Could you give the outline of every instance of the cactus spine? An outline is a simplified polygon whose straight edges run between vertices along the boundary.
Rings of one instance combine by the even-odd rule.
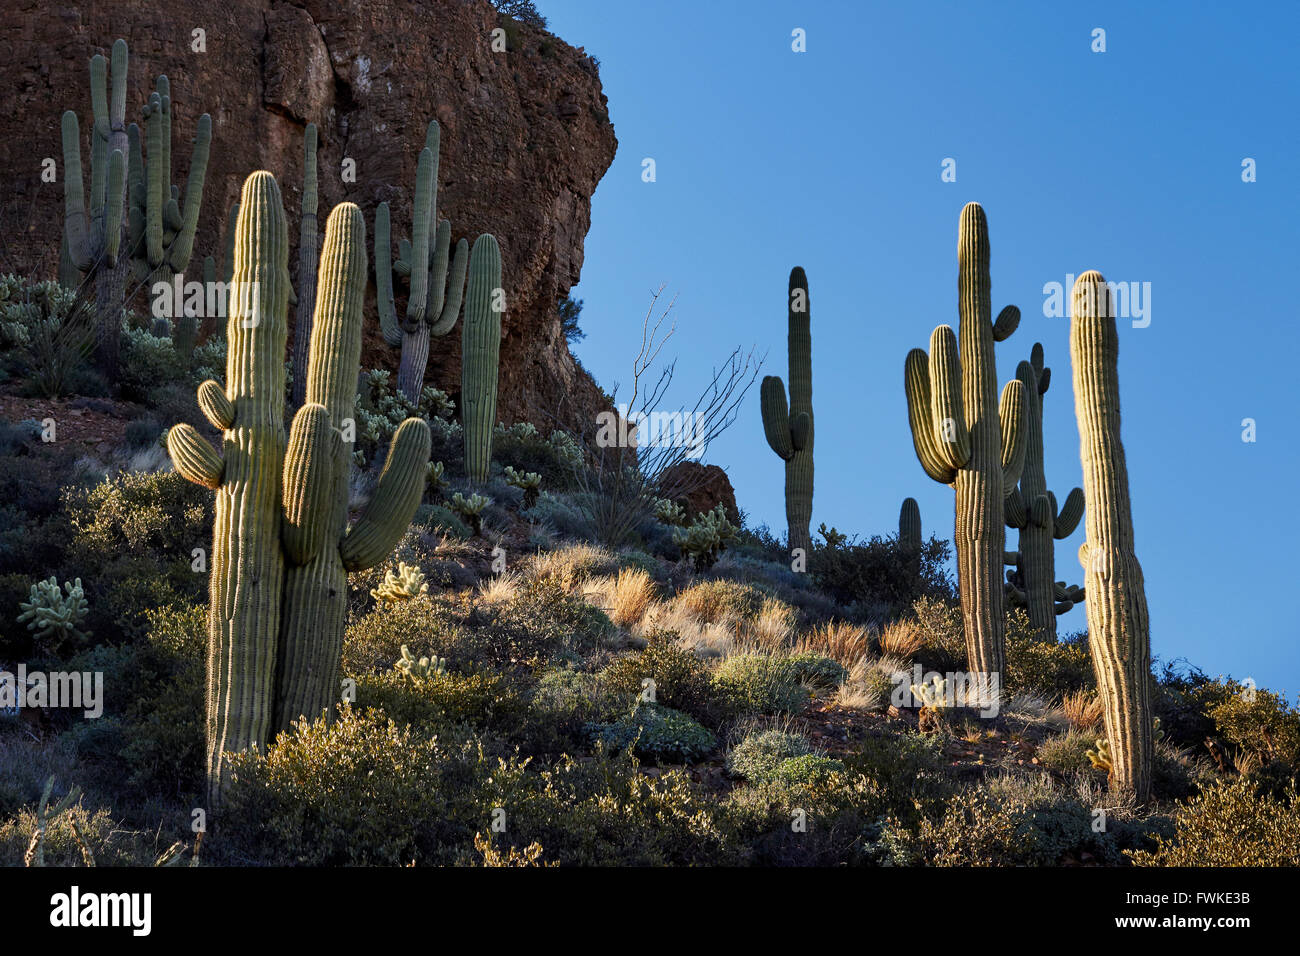
[[[779,376],[766,376],[761,383],[760,394],[762,417],[766,439],[772,450],[785,461],[785,495],[788,529],[788,545],[792,552],[799,548],[806,557],[811,548],[809,529],[812,512],[814,466],[813,460],[814,430],[812,399],[810,308],[807,278],[802,267],[795,267],[790,273],[788,291],[788,350],[790,385],[788,408],[785,387]]]
[[[64,170],[64,242],[71,265],[94,281],[96,318],[96,349],[100,365],[112,380],[117,374],[120,325],[128,264],[126,256],[120,255],[125,202],[129,144],[125,116],[126,84],[128,53],[126,41],[118,38],[111,51],[111,98],[109,91],[109,62],[99,53],[90,60],[93,124],[91,135],[89,213],[86,204],[77,113],[71,109],[62,114],[61,129]],[[65,283],[73,283],[72,269],[60,267]]]
[[[308,350],[311,338],[316,297],[316,276],[318,264],[317,218],[318,204],[317,173],[317,149],[318,131],[314,122],[306,126],[304,141],[304,171],[300,228],[297,313],[294,337],[294,376],[292,388],[293,408],[301,407],[305,400],[307,385]]]
[[[959,314],[960,346],[950,326],[940,325],[932,333],[929,353],[914,348],[905,359],[905,390],[914,448],[923,468],[932,479],[952,486],[956,494],[955,545],[969,670],[982,674],[1001,673],[1004,664],[1003,569],[1005,541],[1003,497],[1018,482],[1024,459],[1025,386],[1018,379],[1008,382],[998,400],[994,343],[1005,340],[1019,324],[1019,309],[1010,305],[991,321],[988,232],[984,212],[977,203],[968,203],[962,212],[959,230]]]
[[[216,809],[225,780],[223,753],[265,744],[274,725],[276,704],[292,697],[291,689],[313,680],[332,689],[335,676],[316,664],[326,653],[304,655],[315,669],[306,678],[296,669],[301,658],[284,654],[283,619],[302,620],[307,611],[296,605],[285,615],[285,593],[306,601],[320,596],[296,578],[286,586],[286,562],[300,569],[324,552],[336,551],[344,566],[361,566],[390,540],[389,525],[404,513],[409,522],[423,485],[383,479],[366,512],[338,547],[327,546],[341,530],[346,491],[345,452],[340,432],[332,426],[328,405],[308,402],[294,417],[286,450],[283,417],[289,288],[287,227],[278,185],[269,172],[256,172],[245,181],[235,228],[233,283],[227,326],[227,387],[210,380],[198,387],[198,404],[212,425],[222,431],[224,455],[220,457],[193,427],[179,424],[168,432],[168,448],[179,474],[217,491],[209,621],[207,717],[208,787],[211,806]],[[344,203],[331,215],[326,244],[331,253],[322,272],[323,307],[318,311],[307,397],[327,397],[331,402],[347,389],[336,385],[350,369],[355,388],[361,298],[365,272],[364,232],[357,207]],[[424,450],[416,472],[422,484],[429,443],[427,424],[410,419],[400,427],[384,474],[398,473]],[[341,621],[336,632],[311,635],[321,646],[341,641]],[[334,605],[318,609],[317,621],[328,619]]]
[[[1120,405],[1117,369],[1118,333],[1107,283],[1097,271],[1080,274],[1073,289],[1070,339],[1076,414],[1080,436],[1086,507],[1086,540],[1078,552],[1085,574],[1090,646],[1104,713],[1113,784],[1144,802],[1150,795],[1154,741],[1150,694],[1150,654],[1149,619],[1141,568],[1135,554],[1126,460],[1120,434]]]
[[[470,272],[462,334],[462,415],[466,471],[471,482],[481,484],[488,480],[490,467],[493,433],[495,425],[502,315],[497,297],[501,294],[501,261],[498,243],[491,234],[483,234],[476,240],[470,258]]]
[[[446,220],[438,221],[436,207],[440,141],[440,128],[435,119],[427,127],[425,146],[418,160],[411,241],[401,241],[398,260],[392,261],[390,211],[387,203],[380,203],[375,216],[375,271],[379,312],[384,339],[389,345],[402,347],[397,383],[399,391],[413,403],[418,404],[428,360],[430,337],[446,335],[455,324],[462,303],[469,249],[465,239],[458,240],[454,255],[450,255],[451,224]],[[394,275],[408,278],[409,294],[404,318],[399,321],[394,300]]]
[[[431,441],[428,425],[418,418],[406,419],[395,433],[375,492],[363,513],[349,530],[347,523],[348,487],[352,456],[340,430],[354,413],[361,352],[363,306],[367,269],[364,220],[358,206],[347,202],[335,207],[328,218],[305,379],[305,404],[295,418],[285,465],[285,542],[287,565],[273,733],[287,729],[300,715],[313,719],[332,709],[339,696],[338,675],[347,609],[347,572],[368,569],[387,557],[410,523],[422,495],[426,479]]]
[[[1067,496],[1063,507],[1058,508],[1056,496],[1047,490],[1044,467],[1043,436],[1043,398],[1050,384],[1050,368],[1045,368],[1042,345],[1035,342],[1029,361],[1019,362],[1016,378],[1024,385],[1026,407],[1024,416],[1025,458],[1018,488],[1011,490],[1004,503],[1006,525],[1019,531],[1018,551],[1007,556],[1016,569],[1007,572],[1007,595],[1013,605],[1026,607],[1031,625],[1054,640],[1057,632],[1056,617],[1084,600],[1084,590],[1055,581],[1054,541],[1072,535],[1083,513],[1083,492],[1075,487]]]

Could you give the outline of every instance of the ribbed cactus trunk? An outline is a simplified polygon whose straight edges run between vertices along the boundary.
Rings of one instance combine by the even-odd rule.
[[[308,123],[304,138],[304,172],[300,223],[297,315],[294,333],[294,355],[292,397],[294,408],[302,407],[306,399],[308,355],[316,300],[317,271],[319,258],[317,221],[318,201],[317,152],[318,131],[315,123]]]
[[[254,173],[244,184],[235,242],[234,289],[227,327],[228,349],[226,399],[230,406],[223,436],[224,465],[217,480],[212,563],[207,685],[207,765],[211,806],[217,807],[225,777],[223,753],[265,743],[271,725],[276,652],[280,623],[284,560],[280,542],[281,472],[284,460],[284,359],[287,334],[286,314],[289,290],[287,227],[278,186],[270,173]]]
[[[1002,571],[1005,554],[1003,495],[1018,481],[1024,458],[1024,388],[1019,381],[1009,382],[998,399],[994,343],[1008,337],[1019,323],[1019,310],[1010,305],[991,321],[988,229],[983,209],[971,202],[962,211],[959,233],[959,297],[960,347],[949,326],[939,326],[932,335],[929,354],[916,348],[907,355],[905,383],[914,446],[922,466],[933,479],[952,485],[955,491],[955,546],[969,671],[984,675],[1001,674],[1004,664]]]
[[[428,325],[422,322],[411,332],[403,332],[397,378],[397,390],[410,401],[418,403],[422,388],[430,350],[430,334]]]
[[[475,242],[470,257],[469,279],[462,336],[462,383],[461,400],[466,472],[472,483],[481,484],[489,480],[493,432],[495,426],[502,314],[498,309],[498,297],[501,293],[501,258],[496,238],[484,233]]]
[[[1044,461],[1043,432],[1043,398],[1050,384],[1050,369],[1044,368],[1042,345],[1035,342],[1030,361],[1019,362],[1017,376],[1024,386],[1026,398],[1024,425],[1026,446],[1025,459],[1018,488],[1011,491],[1004,504],[1007,526],[1019,530],[1018,551],[1014,554],[1016,571],[1008,575],[1010,582],[1006,589],[1014,603],[1024,605],[1031,626],[1045,639],[1055,640],[1057,633],[1056,617],[1083,600],[1083,590],[1074,587],[1068,588],[1055,580],[1054,542],[1073,533],[1083,512],[1082,492],[1076,488],[1067,496],[1065,506],[1058,511],[1056,497],[1047,489]]]
[[[759,390],[765,435],[772,450],[785,461],[785,495],[788,546],[793,554],[797,549],[806,557],[811,549],[810,526],[812,511],[814,476],[813,450],[814,432],[812,387],[810,306],[807,277],[802,267],[795,267],[790,274],[788,286],[788,356],[790,385],[788,408],[784,384],[778,376],[766,376]]]
[[[923,539],[921,518],[918,501],[907,496],[900,507],[898,543],[909,572],[915,578],[919,577],[921,552]]]
[[[1142,571],[1135,554],[1127,469],[1120,433],[1120,401],[1117,369],[1118,332],[1108,288],[1100,273],[1091,270],[1079,276],[1073,289],[1070,340],[1076,413],[1081,442],[1087,537],[1079,555],[1085,574],[1090,645],[1110,748],[1112,786],[1130,792],[1142,803],[1150,796],[1154,742],[1150,696],[1150,652],[1149,621]]]
[[[286,516],[302,514],[304,522],[320,522],[320,544],[306,562],[295,565],[292,553],[286,575],[284,620],[282,629],[275,729],[284,731],[301,715],[315,720],[323,711],[331,712],[340,695],[337,680],[347,605],[347,577],[338,545],[346,535],[350,450],[337,429],[354,416],[362,343],[362,319],[367,268],[364,220],[357,206],[347,203],[336,206],[328,219],[324,249],[320,259],[320,283],[309,350],[300,373],[304,383],[305,408],[322,407],[333,438],[320,447],[306,446],[303,451],[325,457],[323,485],[296,506],[286,498]]]

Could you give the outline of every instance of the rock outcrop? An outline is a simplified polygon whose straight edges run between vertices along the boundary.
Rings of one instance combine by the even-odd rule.
[[[194,263],[207,253],[222,261],[226,217],[248,172],[270,169],[281,182],[295,244],[301,188],[303,130],[309,121],[319,125],[320,219],[340,200],[358,202],[373,233],[373,211],[381,200],[391,204],[395,237],[409,235],[416,164],[429,118],[443,127],[438,214],[451,220],[454,239],[492,232],[501,242],[507,303],[502,340],[499,412],[503,421],[531,420],[540,427],[588,425],[605,399],[569,353],[554,307],[579,277],[593,191],[611,162],[617,145],[594,59],[541,30],[509,21],[509,50],[493,52],[492,31],[504,22],[486,0],[222,0],[173,0],[163,8],[148,0],[56,5],[30,0],[10,0],[0,24],[0,64],[11,96],[0,124],[0,158],[7,180],[5,268],[55,275],[62,226],[62,185],[41,182],[41,160],[54,156],[61,170],[60,115],[75,108],[88,138],[90,107],[88,60],[123,36],[130,46],[128,115],[136,121],[157,73],[168,74],[174,100],[174,181],[182,183],[197,116],[212,114],[214,134]],[[426,380],[459,398],[460,328],[434,342]],[[372,273],[364,366],[396,369],[397,352],[383,344],[375,316]],[[343,181],[344,160],[355,161],[355,181]]]
[[[726,472],[719,465],[705,465],[693,460],[686,460],[666,469],[660,479],[661,485],[678,504],[682,505],[689,521],[712,510],[718,505],[722,504],[730,521],[739,525],[740,519],[735,492]]]

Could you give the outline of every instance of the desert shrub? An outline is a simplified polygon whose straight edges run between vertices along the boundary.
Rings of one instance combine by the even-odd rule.
[[[101,807],[90,810],[78,802],[47,826],[43,847],[45,865],[51,867],[83,866],[82,842],[97,866],[149,866],[155,859],[153,835],[135,831],[115,820],[108,809]],[[37,824],[34,809],[23,809],[14,816],[0,823],[0,866],[21,866]]]
[[[1210,785],[1175,811],[1175,833],[1171,836],[1157,836],[1155,850],[1133,852],[1129,854],[1136,866],[1293,866],[1300,866],[1300,796],[1293,785],[1281,798],[1266,793],[1261,794],[1252,781],[1239,778]]]
[[[510,426],[496,425],[493,437],[493,462],[504,468],[509,466],[520,472],[533,472],[541,475],[543,488],[550,490],[572,490],[575,486],[574,477],[584,460],[582,450],[577,441],[566,432],[555,430],[545,437],[532,423],[522,422]]]
[[[809,694],[798,667],[790,658],[757,654],[745,654],[728,657],[720,663],[713,676],[713,687],[728,715],[733,718],[756,715],[795,714],[802,712],[809,702]]]
[[[846,766],[840,761],[821,754],[806,754],[782,760],[770,773],[769,779],[782,783],[803,788],[809,788],[831,782],[835,775],[843,772]]]
[[[131,421],[127,425],[124,432],[124,437],[128,445],[133,448],[144,448],[158,443],[159,438],[162,433],[162,427],[158,420],[152,416],[146,416]]]
[[[611,720],[625,709],[626,702],[612,694],[596,674],[561,667],[546,670],[539,675],[530,704],[530,726],[551,735],[548,741],[537,733],[533,742],[538,749],[562,747],[569,743],[586,742],[588,736],[583,731],[587,725]]]
[[[928,597],[923,597],[914,603],[909,618],[919,633],[920,645],[913,656],[925,669],[943,672],[957,671],[965,668],[966,655],[963,620],[959,604]]]
[[[1075,691],[1096,689],[1095,676],[1086,638],[1056,642],[1045,642],[1034,637],[1022,610],[1016,609],[1007,618],[1015,623],[1007,629],[1003,690],[1010,694],[1029,692],[1048,698],[1062,698]]]
[[[616,659],[600,672],[599,677],[603,687],[629,705],[646,691],[645,680],[653,681],[653,702],[677,709],[708,722],[715,708],[710,675],[707,667],[694,653],[678,644],[674,632],[654,632],[648,636],[645,648],[639,652],[633,652]]]
[[[447,657],[454,667],[473,664],[472,654],[461,651],[464,630],[460,616],[449,602],[435,598],[424,597],[413,601],[383,605],[351,621],[345,632],[342,656],[342,666],[345,673],[358,674],[389,669],[400,657],[402,645],[408,645],[416,656],[431,654]]]
[[[814,546],[808,565],[819,589],[843,605],[856,603],[879,605],[885,618],[894,618],[903,613],[922,597],[953,599],[956,593],[947,569],[951,549],[947,541],[933,537],[924,543],[919,555],[901,547],[895,538],[873,537],[861,543],[845,539],[823,526],[824,543]]]
[[[769,589],[724,579],[701,581],[681,591],[675,599],[675,604],[684,609],[701,622],[713,624],[728,620],[751,621],[759,616],[765,600],[773,596]]]
[[[804,735],[773,729],[768,729],[749,733],[728,751],[725,768],[733,775],[750,781],[757,782],[769,777],[778,765],[791,758],[804,756],[813,752],[812,746]]]
[[[657,582],[662,583],[667,579],[667,574],[661,562],[652,555],[636,549],[623,549],[618,553],[617,558],[620,570],[626,569],[643,571]]]
[[[423,504],[417,509],[413,523],[428,530],[446,534],[463,541],[468,540],[473,536],[469,527],[454,513],[444,506],[436,504]]]
[[[122,397],[130,401],[145,402],[155,388],[175,383],[188,383],[191,377],[188,365],[177,352],[170,335],[157,336],[150,330],[128,326],[122,330],[118,383]]]
[[[1230,681],[1220,681],[1224,691],[1222,699],[1206,708],[1219,735],[1242,752],[1253,756],[1262,763],[1279,761],[1300,769],[1300,713],[1284,697],[1262,688],[1243,687]]]
[[[103,388],[89,368],[94,342],[94,307],[83,297],[53,281],[30,282],[11,274],[0,276],[0,374],[28,376],[28,389],[47,398],[81,391],[85,388]]]
[[[367,370],[361,375],[355,404],[356,432],[354,459],[360,466],[369,468],[381,466],[392,438],[402,421],[410,417],[422,418],[430,423],[432,433],[444,433],[449,427],[449,419],[456,407],[445,393],[431,386],[424,386],[418,402],[411,402],[391,384],[391,374],[385,370]],[[431,460],[447,463],[441,455],[435,453]]]
[[[480,729],[514,728],[519,725],[527,708],[527,698],[503,675],[481,667],[465,673],[449,672],[435,673],[422,677],[411,677],[396,669],[357,676],[357,706],[362,707],[377,707],[401,725],[409,725],[423,733],[435,733],[445,725],[462,723]]]
[[[1205,739],[1216,734],[1217,730],[1214,720],[1207,713],[1214,705],[1227,699],[1232,690],[1225,683],[1212,679],[1203,672],[1181,660],[1163,663],[1155,672],[1152,689],[1152,706],[1154,715],[1159,718],[1167,739],[1174,743],[1200,748]]]
[[[1066,733],[1048,738],[1038,747],[1037,756],[1040,764],[1050,769],[1063,773],[1070,773],[1088,770],[1092,766],[1086,755],[1087,751],[1095,748],[1097,739],[1100,731],[1088,733],[1076,730],[1071,730]]]
[[[953,785],[943,772],[945,764],[941,741],[931,736],[909,731],[898,735],[870,735],[863,739],[855,751],[842,757],[849,772],[860,774],[875,784],[886,798],[888,812],[906,821],[915,821],[922,814],[940,806],[952,791]]]
[[[922,819],[915,833],[893,826],[885,839],[890,862],[903,865],[955,866],[1049,866],[1059,864],[1066,855],[1088,853],[1111,863],[1119,860],[1112,836],[1092,831],[1093,812],[1075,798],[1046,790],[1036,791],[996,779],[956,794],[940,817]]]
[[[792,655],[788,658],[800,681],[818,690],[833,690],[848,676],[845,668],[834,659],[817,653],[801,652]]]
[[[637,756],[656,762],[692,762],[714,750],[718,740],[711,732],[684,713],[662,705],[638,701],[629,714],[612,722],[594,723],[588,728],[592,738],[612,750],[624,750],[630,747]]]
[[[585,512],[577,506],[572,495],[559,495],[543,490],[537,502],[529,512],[529,518],[539,525],[553,529],[555,533],[565,538],[588,539],[595,537],[591,521]]]
[[[539,661],[545,656],[563,650],[584,654],[602,647],[617,634],[613,623],[602,610],[569,593],[555,583],[542,580],[526,582],[516,600],[510,602],[499,611],[498,624],[522,636],[511,645],[521,652],[526,647],[535,648],[533,655],[519,652],[501,663],[512,661]]]

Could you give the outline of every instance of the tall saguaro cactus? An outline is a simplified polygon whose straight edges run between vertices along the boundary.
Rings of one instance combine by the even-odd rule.
[[[89,209],[87,213],[77,112],[69,110],[62,115],[61,129],[64,170],[64,241],[70,262],[93,283],[96,306],[96,350],[100,364],[111,378],[117,374],[118,344],[128,258],[121,253],[129,149],[125,113],[128,48],[124,39],[118,39],[111,50],[111,97],[109,91],[109,62],[99,53],[90,60],[92,103],[94,121],[91,135]],[[71,281],[70,270],[65,270],[65,281]]]
[[[462,238],[450,255],[451,224],[446,220],[438,220],[436,207],[440,141],[440,127],[435,119],[427,127],[425,146],[419,156],[413,207],[412,237],[399,244],[399,259],[392,261],[390,211],[387,203],[380,203],[375,216],[375,266],[377,297],[382,331],[388,345],[402,347],[397,383],[399,391],[413,404],[419,401],[428,360],[430,337],[446,335],[454,326],[461,307],[469,255],[468,243]],[[405,277],[410,285],[405,315],[399,321],[394,300],[394,276]]]
[[[899,545],[911,552],[919,552],[922,546],[922,525],[918,502],[914,498],[908,497],[903,500],[900,510],[899,523]]]
[[[294,335],[294,375],[292,389],[293,407],[300,407],[304,403],[307,389],[307,367],[316,297],[316,275],[318,263],[317,219],[318,203],[317,153],[318,129],[314,123],[308,123],[304,138],[304,172],[300,224],[297,314]]]
[[[805,557],[811,549],[809,529],[812,511],[814,468],[813,456],[814,430],[812,393],[810,307],[807,278],[802,267],[794,267],[790,273],[788,291],[788,354],[790,383],[788,407],[785,386],[779,376],[765,376],[760,387],[761,409],[765,435],[770,447],[785,463],[785,496],[788,530],[788,545],[792,552],[799,549]]]
[[[1020,361],[1016,376],[1024,386],[1026,407],[1024,416],[1025,458],[1018,488],[1011,490],[1004,503],[1006,525],[1019,531],[1018,551],[1007,556],[1016,569],[1007,572],[1007,594],[1013,604],[1025,607],[1031,624],[1041,634],[1056,639],[1056,618],[1084,600],[1084,590],[1055,580],[1054,542],[1073,533],[1084,511],[1083,492],[1077,487],[1070,491],[1063,506],[1058,508],[1056,496],[1047,490],[1044,467],[1043,426],[1043,398],[1049,387],[1051,369],[1045,367],[1042,345],[1035,342],[1029,361]]]
[[[489,477],[493,431],[495,426],[502,316],[497,296],[502,295],[500,249],[494,236],[485,233],[476,239],[470,258],[469,279],[462,335],[462,414],[466,472],[472,482],[483,484]]]
[[[368,569],[388,556],[410,523],[425,487],[431,444],[429,425],[415,417],[402,422],[394,436],[374,495],[355,524],[348,528],[347,513],[351,452],[340,431],[354,415],[362,344],[362,317],[367,268],[364,219],[357,205],[345,203],[336,206],[328,217],[308,359],[303,371],[306,402],[294,423],[285,470],[285,544],[287,564],[273,731],[287,730],[300,715],[313,719],[332,709],[339,696],[338,675],[347,609],[347,572]],[[300,469],[304,475],[304,493],[290,496]]]
[[[347,600],[343,567],[369,567],[388,552],[417,507],[430,445],[427,424],[410,418],[398,429],[380,485],[365,512],[345,536],[348,452],[338,427],[349,387],[355,389],[360,342],[360,304],[365,282],[364,229],[358,207],[343,203],[330,217],[308,376],[308,402],[294,416],[286,446],[283,418],[289,288],[287,227],[279,187],[269,172],[256,172],[245,181],[235,230],[233,280],[227,327],[227,384],[206,381],[198,388],[198,404],[211,424],[224,433],[221,457],[191,425],[177,425],[168,432],[167,446],[178,471],[187,479],[216,490],[207,675],[207,767],[210,804],[218,808],[226,775],[224,753],[264,745],[293,700],[314,701],[335,687],[342,620],[337,608]],[[300,712],[316,715],[305,703]]]
[[[1120,401],[1117,369],[1118,333],[1108,286],[1099,272],[1089,270],[1078,277],[1073,288],[1070,341],[1076,414],[1081,442],[1087,537],[1078,554],[1085,573],[1089,640],[1109,744],[1112,785],[1133,793],[1138,801],[1145,801],[1150,793],[1154,741],[1150,694],[1150,647],[1149,620],[1142,570],[1135,554],[1127,467],[1120,431]]]
[[[923,468],[932,479],[952,486],[956,494],[955,539],[968,668],[979,674],[1001,674],[1004,665],[1003,564],[1005,553],[1003,498],[1019,481],[1025,450],[1023,419],[1026,401],[1024,384],[1018,380],[1009,381],[998,398],[994,343],[1005,340],[1018,327],[1020,312],[1014,305],[1005,307],[994,322],[991,317],[988,231],[984,212],[977,203],[968,203],[962,211],[959,230],[959,343],[950,326],[940,325],[932,333],[929,353],[915,348],[906,356],[905,389],[914,448]]]

